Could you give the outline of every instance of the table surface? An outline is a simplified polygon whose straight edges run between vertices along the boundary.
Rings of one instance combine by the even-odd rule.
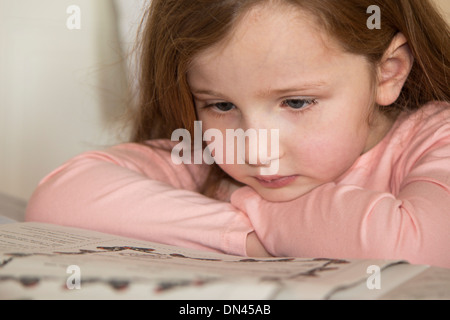
[[[18,199],[8,195],[0,193],[0,223],[3,223],[12,221],[23,222],[25,217],[26,201],[21,199]]]

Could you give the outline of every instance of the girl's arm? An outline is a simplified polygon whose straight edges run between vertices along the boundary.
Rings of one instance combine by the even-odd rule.
[[[339,185],[328,183],[293,201],[281,203],[266,202],[248,186],[233,193],[231,203],[248,214],[259,238],[270,254],[277,256],[324,257],[333,258],[363,258],[406,259],[412,263],[427,264],[450,267],[450,139],[448,134],[446,138],[441,140],[426,151],[415,163],[400,185],[400,190],[397,195],[369,190],[350,185]]]
[[[88,152],[71,160],[53,172],[42,181],[30,200],[27,210],[26,220],[45,222],[89,229],[156,242],[193,248],[241,255],[245,255],[246,237],[253,229],[245,215],[230,204],[206,197],[197,192],[206,174],[207,166],[197,165],[173,165],[170,155],[170,145],[161,141],[154,141],[151,146],[132,144],[126,144],[114,147],[102,152]]]

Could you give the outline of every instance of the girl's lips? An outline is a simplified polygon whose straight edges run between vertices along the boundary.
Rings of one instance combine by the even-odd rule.
[[[297,175],[294,175],[290,176],[255,176],[255,178],[263,187],[272,188],[280,188],[288,185],[295,181],[298,176]]]

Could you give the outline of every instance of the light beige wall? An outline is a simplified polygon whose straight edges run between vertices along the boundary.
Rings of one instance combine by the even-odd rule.
[[[433,0],[437,5],[443,12],[446,17],[448,22],[450,23],[450,0]]]
[[[0,0],[0,192],[25,199],[29,197],[40,179],[65,161],[79,153],[91,149],[96,149],[116,142],[116,132],[114,120],[123,102],[124,86],[124,77],[120,59],[112,2],[108,0]],[[68,17],[67,8],[71,5],[78,5],[81,10],[81,30],[69,30],[66,25]]]

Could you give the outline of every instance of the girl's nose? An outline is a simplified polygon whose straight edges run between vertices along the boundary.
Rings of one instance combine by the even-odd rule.
[[[279,134],[278,129],[247,129],[250,130],[255,130],[255,133],[249,134],[246,138],[244,157],[244,162],[248,165],[258,167],[267,167],[271,166],[272,162],[280,158],[280,151]]]
[[[278,168],[279,160],[281,156],[280,143],[280,135],[279,130],[274,122],[273,117],[268,113],[264,113],[264,108],[256,108],[257,111],[243,115],[241,125],[245,133],[245,148],[240,150],[245,157],[240,159],[241,162],[253,167],[258,167],[266,172],[269,167],[271,172],[274,167]],[[269,174],[277,174],[272,172]]]

